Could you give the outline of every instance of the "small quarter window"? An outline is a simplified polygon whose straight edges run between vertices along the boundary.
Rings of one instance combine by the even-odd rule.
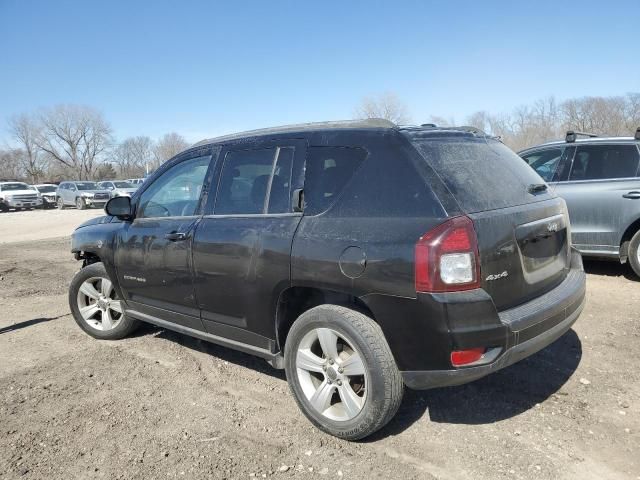
[[[347,184],[368,154],[363,148],[355,147],[310,147],[308,151],[305,176],[305,213],[311,215],[323,212],[330,206]]]

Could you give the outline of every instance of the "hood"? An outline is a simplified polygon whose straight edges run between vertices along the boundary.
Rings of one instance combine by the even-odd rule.
[[[132,194],[137,191],[137,188],[117,188],[113,191],[115,192],[119,192],[123,193]]]
[[[106,216],[103,216],[92,218],[84,222],[77,227],[76,226],[76,230],[85,227],[93,225],[109,223],[113,220],[114,217],[105,215]]]

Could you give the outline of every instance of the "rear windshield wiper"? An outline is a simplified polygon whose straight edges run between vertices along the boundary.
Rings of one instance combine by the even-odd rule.
[[[542,183],[540,184],[530,184],[528,187],[528,193],[533,194],[546,191],[548,187],[546,183]]]

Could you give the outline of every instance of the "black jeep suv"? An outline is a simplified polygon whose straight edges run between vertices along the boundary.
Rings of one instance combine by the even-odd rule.
[[[75,320],[88,334],[101,339],[117,339],[129,334],[140,320],[262,357],[277,368],[284,368],[292,392],[301,410],[318,428],[344,439],[361,439],[387,424],[400,405],[404,387],[424,389],[468,382],[503,368],[550,344],[568,330],[580,314],[585,300],[585,278],[579,253],[571,247],[569,222],[565,202],[550,191],[538,174],[499,141],[471,128],[399,127],[385,121],[373,120],[302,125],[254,131],[201,142],[167,162],[130,197],[112,198],[106,206],[108,216],[86,222],[73,233],[72,250],[84,265],[71,282],[69,300]]]

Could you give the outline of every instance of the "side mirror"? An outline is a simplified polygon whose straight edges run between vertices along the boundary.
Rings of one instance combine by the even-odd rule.
[[[105,212],[109,215],[114,216],[122,220],[130,220],[133,218],[131,205],[131,201],[130,197],[126,196],[120,196],[112,198],[106,203],[105,208]]]

